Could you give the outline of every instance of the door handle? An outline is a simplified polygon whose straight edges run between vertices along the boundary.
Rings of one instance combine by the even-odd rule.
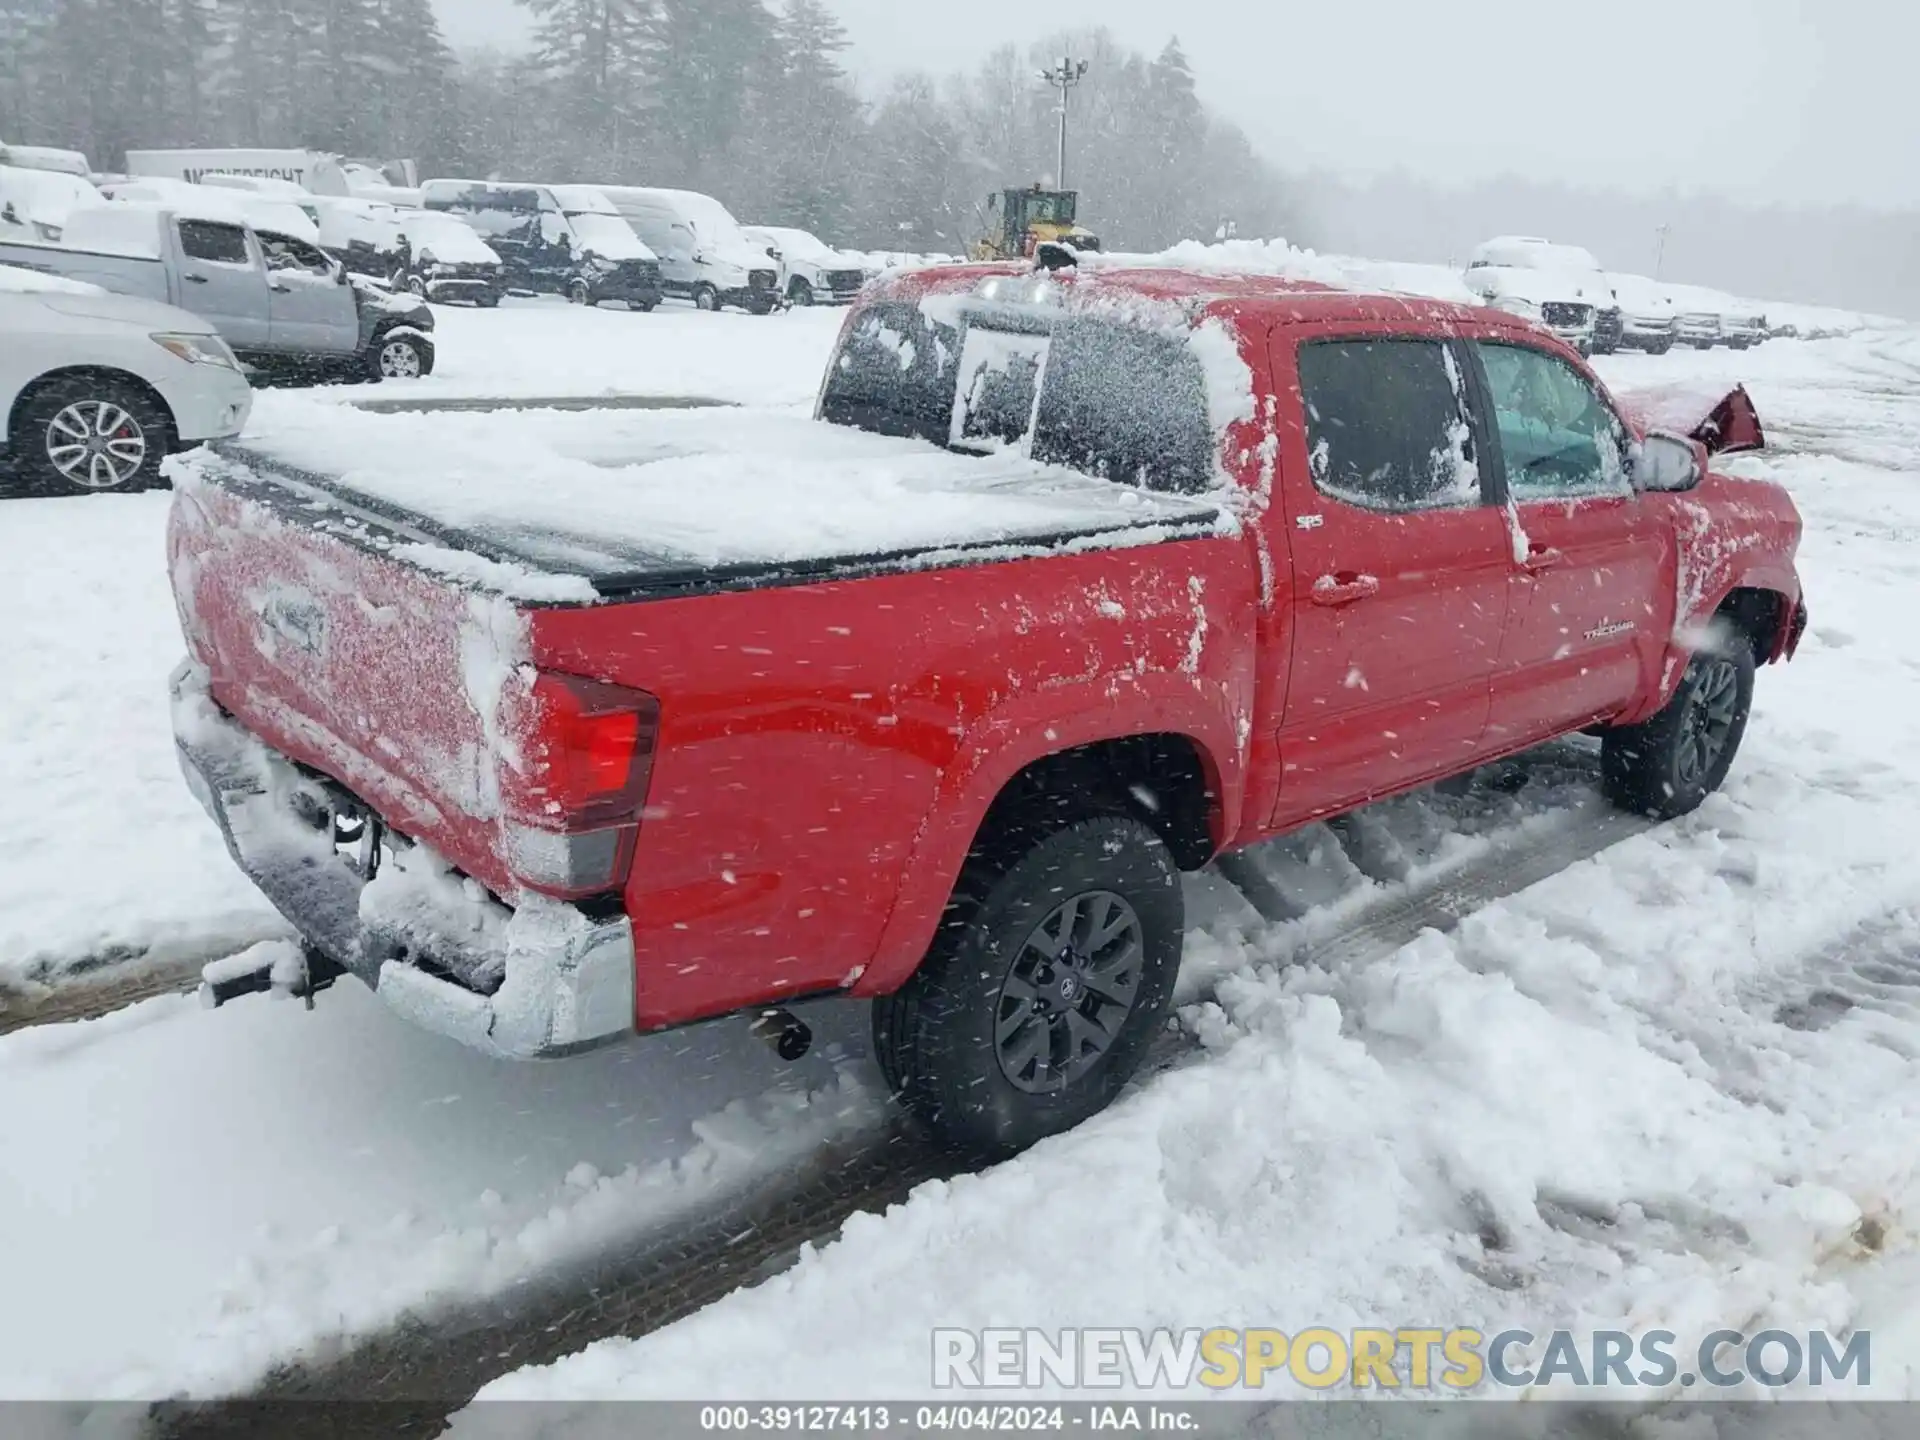
[[[209,283],[207,276],[199,274],[188,274],[184,277],[189,283],[200,284],[205,284]]]
[[[1381,587],[1378,578],[1372,576],[1345,573],[1338,575],[1324,575],[1315,582],[1310,593],[1313,603],[1320,606],[1335,607],[1351,604],[1377,595]]]
[[[292,292],[292,287],[282,282],[274,282],[270,284],[270,289],[275,293],[284,294],[288,294]]]
[[[1537,573],[1557,567],[1565,561],[1564,553],[1555,548],[1535,546],[1530,548],[1522,564],[1529,573]]]

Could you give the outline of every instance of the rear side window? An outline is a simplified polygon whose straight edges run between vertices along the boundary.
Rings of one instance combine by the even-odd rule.
[[[1213,486],[1213,454],[1204,372],[1182,336],[1148,331],[1103,320],[1071,319],[1057,326],[1035,424],[1034,458],[1105,478],[1159,491],[1198,494]]]
[[[947,444],[952,419],[960,348],[960,330],[930,321],[917,305],[893,302],[874,305],[860,316],[831,365],[822,402],[822,417],[829,422],[895,436],[908,436]]]
[[[825,420],[894,435],[915,436],[962,451],[1024,453],[1036,460],[1129,485],[1177,493],[1201,493],[1213,485],[1213,451],[1203,370],[1182,336],[1149,331],[1103,318],[1060,316],[1036,323],[1033,317],[971,316],[959,327],[931,322],[917,305],[883,301],[862,313],[830,369],[821,409]]]
[[[207,262],[230,264],[250,264],[250,258],[244,229],[234,226],[208,222],[182,220],[178,225],[183,252],[190,258]]]
[[[1452,351],[1439,341],[1384,340],[1308,342],[1299,349],[1299,367],[1311,471],[1316,488],[1333,499],[1368,509],[1401,512],[1472,506],[1481,502],[1481,488],[1459,370]]]

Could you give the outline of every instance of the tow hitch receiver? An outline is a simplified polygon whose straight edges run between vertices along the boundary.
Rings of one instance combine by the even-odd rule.
[[[303,1000],[311,1010],[314,996],[332,986],[347,970],[310,945],[303,944],[290,953],[286,945],[270,942],[204,966],[199,994],[203,1006],[212,1010],[247,995],[275,992]]]

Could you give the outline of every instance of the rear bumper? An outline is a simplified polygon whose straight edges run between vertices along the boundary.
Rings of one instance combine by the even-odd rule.
[[[187,784],[220,829],[233,860],[309,943],[368,985],[398,1014],[424,1028],[506,1059],[556,1058],[594,1048],[634,1033],[634,936],[626,916],[594,919],[573,905],[532,896],[510,909],[448,871],[425,847],[408,845],[382,865],[340,852],[334,820],[356,802],[342,787],[294,764],[218,708],[203,669],[189,661],[172,678],[172,713],[178,755]]]

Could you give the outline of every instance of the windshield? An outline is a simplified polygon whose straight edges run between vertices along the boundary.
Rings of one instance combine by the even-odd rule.
[[[805,231],[786,229],[771,229],[764,232],[768,239],[789,258],[819,262],[827,262],[835,258],[835,252],[816,237]]]
[[[1072,225],[1076,220],[1077,198],[1073,193],[1055,193],[1025,194],[1021,199],[1029,223]]]
[[[404,217],[400,226],[401,232],[417,250],[430,250],[438,260],[459,263],[491,261],[498,258],[471,226],[453,216],[422,212]]]
[[[654,254],[640,240],[626,220],[620,216],[600,213],[577,213],[568,215],[568,222],[583,249],[609,260],[652,259]]]
[[[958,327],[934,322],[915,304],[889,301],[867,310],[846,338],[830,370],[820,412],[830,423],[931,441],[956,450],[984,453],[1012,451],[1091,475],[1153,490],[1192,494],[1212,488],[1214,470],[1204,374],[1184,335],[1152,331],[1102,318],[1061,315],[1037,322],[1029,316],[972,310]]]

